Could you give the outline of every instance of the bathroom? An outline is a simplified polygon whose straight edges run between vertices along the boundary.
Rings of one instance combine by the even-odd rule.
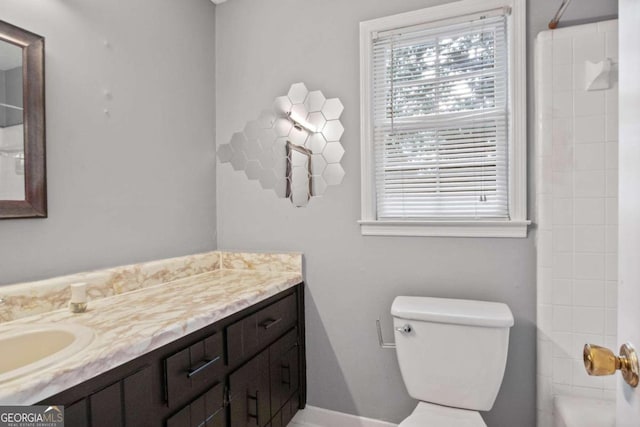
[[[210,0],[166,1],[0,0],[1,20],[45,37],[46,175],[47,218],[0,220],[0,300],[5,286],[213,251],[303,253],[307,408],[296,415],[293,426],[387,426],[400,424],[417,406],[405,388],[395,351],[380,347],[376,327],[379,318],[384,342],[394,341],[391,306],[396,296],[407,295],[492,301],[508,304],[515,321],[510,331],[506,369],[494,407],[481,415],[488,427],[553,427],[555,412],[553,397],[559,394],[613,400],[624,384],[619,374],[605,379],[585,376],[574,382],[583,347],[570,346],[560,357],[551,347],[554,331],[553,294],[542,294],[544,228],[538,223],[543,195],[537,168],[540,160],[538,93],[549,93],[537,85],[536,41],[560,6],[561,0],[527,0],[526,5],[526,220],[532,220],[525,237],[365,236],[362,230],[360,22],[448,4],[446,0],[358,1],[228,0],[214,4]],[[298,82],[342,102],[342,179],[299,208],[219,158],[219,148]],[[557,31],[617,19],[630,0],[573,0],[564,13]],[[617,351],[622,342],[632,340],[604,318],[602,333],[575,332],[576,337],[601,338],[590,342]],[[602,287],[602,316],[615,316],[615,276],[611,276]],[[617,57],[608,54],[613,61],[613,88],[593,92],[606,99],[606,91],[617,88]],[[603,248],[603,258],[614,253]],[[571,370],[567,378],[558,371]]]

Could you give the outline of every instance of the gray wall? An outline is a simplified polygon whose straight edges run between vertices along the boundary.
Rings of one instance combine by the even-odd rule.
[[[330,187],[322,199],[314,199],[308,208],[296,209],[225,164],[218,167],[218,246],[227,249],[294,250],[304,252],[306,261],[309,404],[317,406],[397,422],[407,416],[416,404],[406,394],[393,351],[378,349],[374,320],[381,316],[387,337],[391,336],[389,309],[395,295],[408,294],[493,300],[508,303],[517,320],[511,334],[508,364],[502,388],[493,410],[484,416],[490,427],[526,427],[535,425],[535,297],[534,230],[527,239],[402,238],[361,236],[357,222],[360,214],[359,89],[358,22],[442,3],[437,0],[355,0],[349,1],[231,0],[216,8],[217,143],[224,143],[264,108],[270,106],[275,96],[285,94],[290,84],[303,80],[310,90],[321,89],[327,97],[340,97],[346,109],[342,118],[346,130],[342,140],[346,152],[343,162],[347,174],[341,187]],[[571,5],[565,19],[581,20],[617,14],[616,0],[582,0]],[[561,2],[554,0],[529,0],[529,51],[536,33],[543,29]],[[533,100],[530,96],[530,132],[532,136]]]
[[[41,1],[1,0],[2,19],[46,37],[46,86],[49,219],[0,220],[0,283],[4,284],[85,270],[210,250],[216,248],[215,169],[215,44],[215,6],[208,0],[175,1],[171,0],[61,0]],[[104,96],[104,89],[112,91],[111,100]]]

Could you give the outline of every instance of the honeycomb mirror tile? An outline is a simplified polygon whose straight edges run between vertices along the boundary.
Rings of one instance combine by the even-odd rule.
[[[288,198],[296,208],[307,206],[313,197],[323,196],[329,186],[340,185],[344,177],[345,172],[341,162],[345,152],[341,139],[345,130],[340,120],[344,107],[339,98],[327,99],[321,90],[309,91],[304,83],[294,83],[286,95],[276,97],[271,109],[264,110],[257,119],[247,122],[243,130],[233,134],[229,142],[218,146],[217,153],[220,162],[230,164],[233,170],[243,172],[249,180],[258,181],[263,189],[272,190],[278,198]]]

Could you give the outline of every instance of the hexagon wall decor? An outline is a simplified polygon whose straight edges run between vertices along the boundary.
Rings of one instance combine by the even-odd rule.
[[[296,208],[306,206],[313,197],[322,196],[329,185],[340,185],[345,173],[341,163],[345,151],[340,141],[344,131],[340,118],[344,108],[339,98],[326,99],[323,93],[318,90],[309,92],[304,83],[295,83],[290,88],[287,95],[276,97],[271,110],[264,110],[257,119],[247,123],[242,131],[234,133],[228,143],[218,146],[217,155],[221,163],[230,163],[234,170],[244,172],[248,179],[257,180],[264,189],[273,190],[277,197],[288,198]]]

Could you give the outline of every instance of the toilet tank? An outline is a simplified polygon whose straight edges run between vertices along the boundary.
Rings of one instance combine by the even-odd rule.
[[[486,411],[492,408],[503,378],[506,362],[510,328],[514,322],[512,313],[507,305],[500,303],[467,300],[421,297],[397,296],[393,302],[391,311],[394,321],[396,348],[400,369],[409,394],[415,399],[447,406],[472,410]],[[410,332],[401,331],[406,325],[410,326]]]

